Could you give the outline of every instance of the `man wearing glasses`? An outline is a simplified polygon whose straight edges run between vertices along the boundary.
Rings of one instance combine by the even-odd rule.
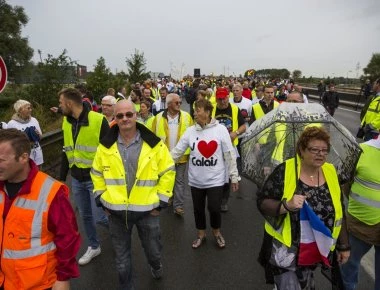
[[[91,176],[94,183],[94,194],[97,205],[102,206],[109,216],[109,228],[116,258],[116,267],[119,279],[120,289],[139,289],[135,286],[131,255],[131,242],[132,228],[136,227],[149,264],[153,278],[160,279],[163,273],[163,267],[161,263],[161,252],[162,248],[159,217],[160,209],[167,206],[168,201],[171,196],[175,178],[174,162],[165,144],[154,134],[142,124],[136,122],[137,118],[136,111],[133,103],[123,99],[115,105],[115,125],[111,127],[108,133],[102,140],[97,150],[91,172]]]
[[[103,115],[105,116],[109,124],[110,123],[114,120],[114,106],[116,103],[116,99],[114,96],[108,95],[106,96],[104,96],[101,101],[101,106]]]
[[[156,116],[152,126],[153,127],[152,131],[164,142],[169,150],[172,150],[176,145],[186,130],[188,128],[193,125],[193,121],[189,113],[181,110],[181,97],[177,94],[172,93],[166,96],[166,102],[167,108]],[[174,213],[181,217],[184,215],[185,182],[185,177],[186,165],[189,159],[190,149],[188,149],[180,160],[175,164],[176,172],[176,176],[173,197],[173,207]]]

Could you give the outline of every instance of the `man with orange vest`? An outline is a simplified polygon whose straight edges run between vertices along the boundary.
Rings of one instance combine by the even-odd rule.
[[[66,290],[70,288],[69,279],[79,277],[78,265],[75,258],[80,247],[80,238],[74,212],[68,197],[69,188],[41,171],[30,158],[30,142],[24,133],[15,129],[0,130],[0,215],[2,219],[0,226],[1,262],[0,277],[0,288],[8,290],[29,289],[55,289]]]

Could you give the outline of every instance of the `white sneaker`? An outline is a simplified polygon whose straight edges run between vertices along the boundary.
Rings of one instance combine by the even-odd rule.
[[[88,248],[85,254],[79,259],[78,264],[81,265],[85,265],[89,263],[93,258],[101,254],[101,249],[99,245],[98,248],[94,249],[92,247],[88,247]]]

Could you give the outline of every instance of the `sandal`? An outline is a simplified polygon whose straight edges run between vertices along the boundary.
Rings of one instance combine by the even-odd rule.
[[[218,247],[222,249],[223,248],[225,247],[225,241],[222,235],[220,234],[216,236],[215,237],[216,243]]]
[[[195,249],[199,248],[205,241],[206,240],[206,236],[202,236],[204,237],[197,237],[197,239],[192,242],[192,248]]]

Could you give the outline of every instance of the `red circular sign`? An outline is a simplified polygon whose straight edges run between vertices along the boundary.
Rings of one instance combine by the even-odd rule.
[[[2,57],[0,55],[0,93],[2,92],[5,87],[7,83],[7,69],[4,61]]]

